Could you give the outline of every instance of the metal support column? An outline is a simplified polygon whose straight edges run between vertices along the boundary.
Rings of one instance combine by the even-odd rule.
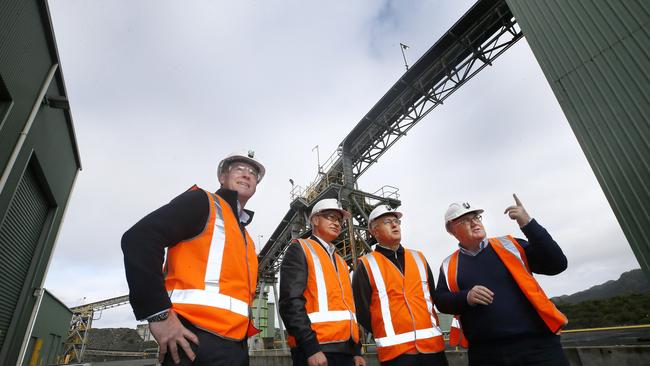
[[[279,311],[279,300],[277,288],[277,282],[274,282],[272,288],[273,286],[273,291],[275,303],[276,304],[275,308],[280,330],[282,343],[282,349],[286,349],[287,344],[285,338],[283,322]]]

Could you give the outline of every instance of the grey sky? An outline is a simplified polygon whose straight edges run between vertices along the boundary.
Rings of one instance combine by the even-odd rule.
[[[408,44],[407,57],[411,65],[472,5],[472,1],[349,2],[257,1],[117,1],[49,0],[84,169],[77,180],[46,281],[46,287],[70,306],[127,294],[119,240],[123,232],[143,216],[172,199],[194,183],[211,190],[217,189],[215,166],[223,155],[242,148],[253,148],[267,167],[267,175],[247,207],[257,212],[250,229],[252,237],[267,239],[289,207],[289,178],[306,187],[316,175],[316,154],[311,149],[318,144],[322,161],[335,151],[337,145],[405,70],[398,43]],[[538,277],[550,296],[572,293],[613,278],[638,265],[585,158],[527,43],[523,39],[418,124],[361,177],[358,188],[372,192],[384,185],[398,186],[402,201],[404,246],[423,250],[434,269],[457,245],[443,228],[443,214],[451,201],[469,201],[486,209],[485,220],[489,235],[513,234],[522,237],[515,223],[502,214],[516,191],[530,214],[549,230],[569,257],[569,269],[557,277]],[[104,312],[96,327],[135,326],[130,308],[126,306]]]

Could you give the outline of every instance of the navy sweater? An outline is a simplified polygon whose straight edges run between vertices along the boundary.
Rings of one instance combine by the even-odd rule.
[[[514,279],[489,244],[475,256],[459,253],[457,281],[460,290],[457,294],[450,292],[447,286],[446,275],[441,268],[436,290],[436,306],[442,313],[459,314],[463,331],[472,347],[488,346],[492,344],[524,337],[549,337],[553,335],[519,288]],[[521,229],[529,240],[516,239],[524,249],[532,272],[541,274],[552,275],[560,273],[567,268],[567,260],[561,249],[546,230],[534,220]],[[467,302],[467,293],[475,285],[487,286],[494,294],[493,304],[470,306]]]

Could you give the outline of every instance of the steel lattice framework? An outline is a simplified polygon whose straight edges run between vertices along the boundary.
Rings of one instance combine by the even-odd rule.
[[[352,130],[324,166],[326,168],[306,190],[294,189],[290,209],[260,252],[260,278],[265,284],[275,283],[281,258],[291,239],[308,233],[306,216],[313,204],[322,198],[337,197],[354,216],[348,223],[348,228],[335,243],[340,254],[352,264],[356,257],[370,250],[371,239],[366,231],[368,213],[379,204],[388,204],[396,208],[400,203],[396,188],[387,194],[369,194],[356,189],[356,182],[360,176],[417,123],[486,66],[491,65],[494,60],[520,39],[523,35],[504,0],[484,0],[478,2],[402,76]]]
[[[102,312],[103,310],[123,305],[129,302],[129,297],[126,295],[74,307],[70,309],[73,313],[71,324],[64,346],[65,351],[63,355],[65,363],[74,362],[81,362],[86,349],[86,343],[89,329],[91,329],[92,321],[100,318],[95,318],[96,312]]]

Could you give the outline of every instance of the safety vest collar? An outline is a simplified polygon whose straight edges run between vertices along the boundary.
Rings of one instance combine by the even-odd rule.
[[[245,215],[240,215],[238,208],[239,208],[238,195],[237,191],[224,188],[220,188],[215,194],[222,198],[230,207],[232,211],[238,219],[238,220],[243,226],[247,226],[252,221],[254,214],[252,210],[243,209]]]

